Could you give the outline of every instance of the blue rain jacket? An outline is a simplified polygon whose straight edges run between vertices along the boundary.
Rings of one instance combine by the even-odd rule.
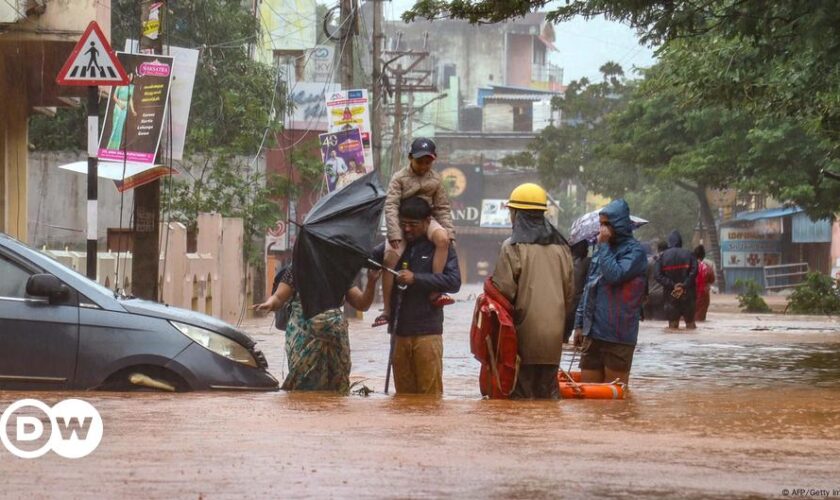
[[[615,232],[616,240],[614,244],[606,243],[598,244],[593,255],[581,301],[576,312],[575,327],[583,329],[583,334],[599,340],[622,344],[635,345],[637,341],[641,307],[645,289],[647,262],[646,253],[638,241],[633,237],[629,206],[622,198],[611,202],[599,214],[607,216]]]

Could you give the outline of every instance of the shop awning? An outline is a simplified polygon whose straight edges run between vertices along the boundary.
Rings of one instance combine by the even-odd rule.
[[[796,206],[791,207],[780,207],[748,212],[743,212],[736,215],[734,219],[744,221],[752,221],[764,219],[777,218],[784,217],[805,211],[801,208]]]

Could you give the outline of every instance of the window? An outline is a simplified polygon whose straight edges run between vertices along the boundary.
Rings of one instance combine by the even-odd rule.
[[[9,259],[5,256],[0,254],[0,297],[24,298],[26,295],[26,284],[31,273]]]

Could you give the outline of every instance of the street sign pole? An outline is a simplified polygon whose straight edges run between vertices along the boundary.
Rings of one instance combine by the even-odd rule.
[[[87,204],[87,240],[86,255],[87,259],[86,276],[93,281],[97,279],[97,262],[98,252],[97,245],[98,233],[97,229],[98,201],[98,123],[99,117],[98,86],[88,86],[87,121],[88,147]]]
[[[98,209],[97,205],[98,191],[98,170],[99,106],[98,85],[119,86],[129,84],[129,79],[102,31],[96,22],[92,21],[79,40],[56,78],[58,85],[87,87],[88,98],[87,109],[87,144],[88,160],[87,183],[87,235],[86,276],[92,280],[96,280],[97,270]]]

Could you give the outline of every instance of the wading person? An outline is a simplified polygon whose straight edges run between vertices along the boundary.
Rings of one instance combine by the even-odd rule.
[[[600,229],[583,296],[576,313],[574,344],[581,347],[580,369],[582,382],[611,382],[618,379],[627,384],[637,341],[642,301],[645,289],[647,263],[646,254],[640,243],[633,237],[629,206],[622,198],[613,201],[600,211]]]
[[[567,240],[546,220],[544,214],[547,209],[547,194],[539,185],[528,183],[514,189],[507,204],[512,222],[512,236],[504,241],[492,277],[493,284],[513,306],[513,318],[516,331],[520,367],[514,388],[510,395],[510,399],[559,399],[560,395],[557,378],[567,316],[573,313],[574,290],[572,257]]]
[[[573,275],[574,279],[574,299],[572,304],[571,313],[566,315],[566,330],[564,334],[564,343],[569,341],[574,330],[574,326],[575,312],[580,302],[585,285],[591,259],[589,256],[589,242],[586,240],[582,240],[571,246],[571,251],[574,269]]]
[[[647,283],[646,298],[644,304],[644,318],[647,320],[665,320],[664,306],[665,296],[663,286],[656,280],[656,265],[661,255],[667,248],[667,242],[661,241],[657,243],[657,249],[656,254],[648,257]]]
[[[698,270],[696,280],[696,298],[695,321],[703,322],[706,321],[706,317],[710,302],[711,285],[715,282],[715,275],[713,266],[705,260],[706,253],[703,245],[698,245],[693,251],[698,263]]]
[[[445,264],[441,272],[434,272],[433,263],[437,246],[427,237],[432,220],[432,208],[422,197],[412,197],[402,201],[399,208],[399,225],[406,244],[405,250],[393,268],[400,271],[396,283],[407,287],[403,292],[394,287],[390,303],[391,310],[385,310],[391,320],[394,338],[393,363],[395,387],[398,394],[414,393],[440,395],[443,391],[442,374],[443,334],[443,309],[433,304],[428,298],[431,293],[456,293],[461,287],[460,271],[454,247],[448,248]],[[372,258],[379,262],[384,257],[386,242],[374,249]]]
[[[697,260],[690,250],[682,248],[682,239],[679,231],[675,230],[668,237],[668,249],[662,253],[656,267],[656,279],[663,287],[665,295],[665,313],[671,329],[678,329],[681,317],[685,321],[687,329],[696,329],[695,315],[696,298],[695,294],[697,270]]]
[[[388,242],[382,262],[386,268],[393,268],[405,251],[406,245],[399,222],[399,210],[403,201],[416,196],[426,201],[431,206],[431,217],[426,236],[435,246],[432,273],[442,273],[447,262],[450,244],[455,238],[455,233],[448,196],[439,174],[432,169],[436,156],[436,145],[428,138],[417,138],[412,143],[408,157],[410,165],[394,173],[389,185],[384,208]],[[376,319],[373,326],[381,326],[390,323],[389,313],[394,277],[387,272],[383,277],[383,299],[385,312]],[[436,308],[452,304],[453,300],[448,295],[436,292],[430,292],[429,299]]]
[[[295,290],[295,277],[292,265],[282,273],[277,289],[265,302],[253,306],[254,310],[264,312],[277,310],[290,300],[291,313],[286,327],[285,348],[289,372],[281,388],[288,391],[332,391],[346,394],[349,390],[349,376],[351,368],[351,360],[347,322],[339,308],[324,311],[309,319],[305,319],[300,300]],[[354,287],[349,289],[345,297],[346,302],[357,310],[366,311],[372,303],[380,271],[369,270],[367,284],[364,290]]]

